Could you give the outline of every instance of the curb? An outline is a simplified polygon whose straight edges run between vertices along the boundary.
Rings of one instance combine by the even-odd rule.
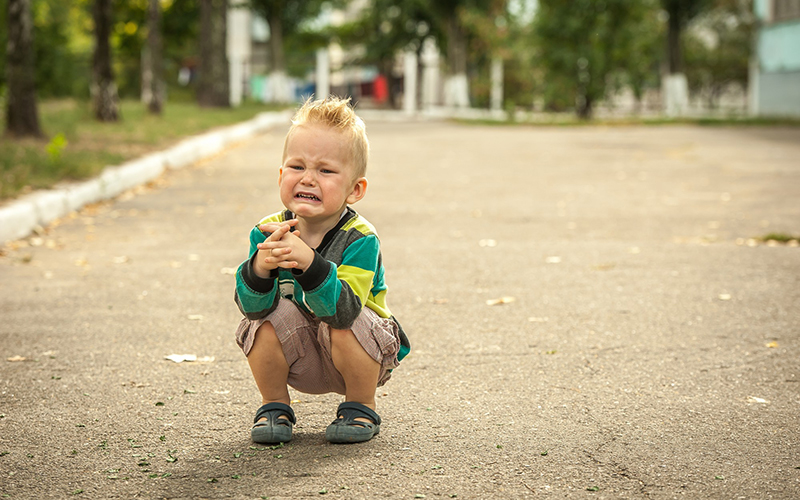
[[[113,198],[127,190],[155,179],[167,170],[179,169],[216,154],[232,143],[238,142],[263,132],[276,125],[289,123],[291,112],[263,112],[251,120],[215,131],[187,138],[165,151],[150,154],[117,166],[108,166],[94,179],[54,189],[34,192],[10,203],[0,209],[0,244],[27,237],[38,227],[42,227],[88,204]]]

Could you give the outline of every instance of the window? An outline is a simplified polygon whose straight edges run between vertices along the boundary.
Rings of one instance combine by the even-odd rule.
[[[792,20],[800,20],[800,0],[773,0],[772,5],[772,22],[778,22]]]

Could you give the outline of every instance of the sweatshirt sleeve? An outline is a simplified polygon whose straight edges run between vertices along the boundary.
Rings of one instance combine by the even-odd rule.
[[[252,320],[262,318],[266,316],[276,308],[279,297],[278,290],[276,283],[278,275],[277,270],[273,270],[268,278],[261,278],[252,271],[252,263],[258,252],[257,245],[265,240],[268,236],[260,231],[258,227],[254,227],[250,234],[250,257],[241,264],[237,270],[236,275],[235,301],[243,315]]]
[[[350,328],[366,303],[378,266],[380,251],[379,240],[373,233],[358,239],[345,248],[340,266],[330,262],[317,253],[312,263],[305,272],[295,274],[295,279],[303,289],[305,302],[317,317],[334,328],[341,329]]]

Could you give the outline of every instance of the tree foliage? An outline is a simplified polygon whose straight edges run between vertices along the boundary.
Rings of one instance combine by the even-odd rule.
[[[747,88],[749,64],[752,47],[752,34],[755,22],[752,12],[752,2],[748,0],[714,0],[711,9],[697,16],[685,34],[683,42],[683,51],[685,55],[685,69],[690,89],[695,94],[705,94],[710,107],[715,107],[722,92],[731,84],[736,84],[743,88]]]
[[[544,72],[541,87],[546,102],[551,109],[571,109],[573,102],[577,113],[582,119],[591,117],[593,106],[606,95],[613,77],[627,72],[638,58],[648,56],[637,52],[637,25],[643,23],[652,5],[648,0],[578,0],[574,2],[561,2],[557,0],[541,0],[534,24],[534,35],[538,50],[536,57]]]

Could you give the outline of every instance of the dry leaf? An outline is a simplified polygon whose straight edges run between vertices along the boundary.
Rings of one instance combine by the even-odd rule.
[[[28,361],[28,358],[22,356],[16,355],[8,358],[7,357],[7,361],[12,362]]]
[[[191,314],[187,316],[189,320],[192,320],[199,321],[203,320],[203,315],[197,314]]]
[[[769,401],[765,399],[752,396],[750,396],[748,400],[749,402],[754,403],[765,404],[769,403]]]
[[[431,302],[435,304],[445,304],[449,302],[449,299],[443,298],[441,299],[431,299]]]
[[[562,260],[560,256],[550,256],[545,259],[546,264],[547,263],[554,264],[558,263],[561,263]]]
[[[776,341],[772,341],[764,345],[768,348],[776,348],[778,347],[778,343]]]
[[[486,301],[486,304],[490,306],[506,304],[516,301],[515,297],[507,296],[499,298],[495,299],[490,299]]]
[[[189,254],[188,256],[188,260],[191,261],[198,261],[200,260],[200,256],[196,254]]]
[[[547,317],[529,317],[528,320],[530,322],[545,322],[549,321],[549,318]]]
[[[730,294],[720,294],[719,296],[719,300],[725,301],[730,300],[732,298]]]
[[[173,361],[179,363],[186,361],[191,361],[189,362],[197,361],[197,356],[192,354],[181,354],[183,355],[175,354],[165,356],[165,359]]]
[[[496,240],[492,239],[482,239],[477,243],[482,247],[495,247],[497,244]]]
[[[220,272],[224,275],[235,275],[237,270],[236,268],[228,267],[223,267]]]
[[[126,256],[117,256],[112,259],[113,264],[123,264],[129,262],[129,258]]]

